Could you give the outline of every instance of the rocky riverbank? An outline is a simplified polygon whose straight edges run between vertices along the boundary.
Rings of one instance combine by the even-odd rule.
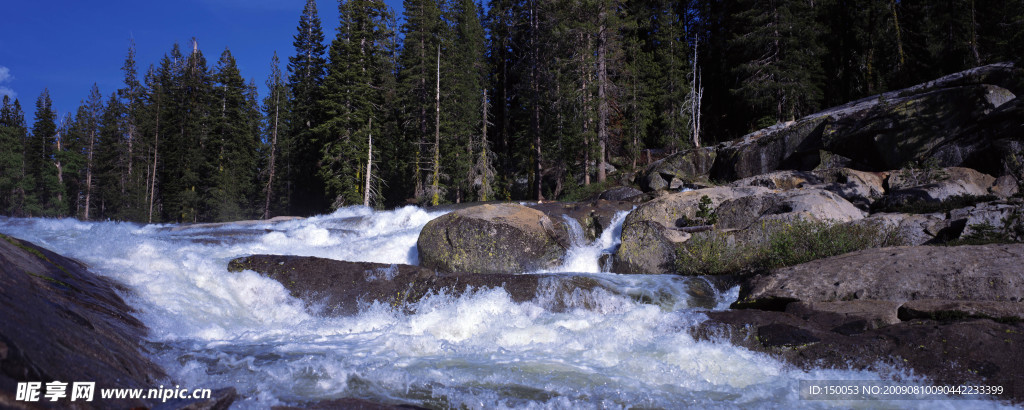
[[[696,338],[721,340],[773,355],[801,368],[905,369],[938,384],[968,383],[1004,386],[1002,399],[1024,404],[1024,205],[1024,109],[1016,95],[1024,90],[1018,72],[1008,64],[982,67],[911,88],[869,98],[752,133],[737,141],[684,151],[650,164],[626,186],[615,187],[580,203],[461,205],[425,224],[416,241],[419,265],[379,264],[284,255],[251,255],[231,260],[229,272],[252,271],[278,282],[316,317],[352,316],[373,303],[409,312],[424,296],[442,293],[456,297],[480,288],[504,288],[512,302],[534,302],[549,311],[598,308],[591,295],[605,293],[667,308],[652,289],[627,289],[590,274],[540,274],[564,263],[571,248],[621,226],[621,245],[601,250],[602,265],[619,274],[701,276],[685,284],[708,319],[689,330]],[[0,235],[0,301],[6,320],[0,322],[0,407],[26,407],[11,396],[19,381],[96,381],[98,387],[148,388],[173,382],[147,356],[146,329],[119,295],[132,291],[89,272],[84,265],[19,239]],[[167,228],[175,235],[208,228],[227,238],[198,238],[205,243],[228,246],[231,235],[263,235],[245,228],[256,221],[221,225],[197,225]],[[739,299],[727,310],[714,310],[713,283],[725,288],[739,283]],[[230,388],[206,403],[169,402],[160,408],[223,408],[235,399]],[[375,405],[346,399],[311,404],[326,408],[346,404]],[[137,400],[114,405],[149,408],[159,403]],[[326,241],[329,229],[303,233]],[[295,240],[277,231],[274,240]]]

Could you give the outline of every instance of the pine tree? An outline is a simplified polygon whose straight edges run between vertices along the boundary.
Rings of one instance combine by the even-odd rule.
[[[401,161],[412,165],[410,169],[405,170],[413,181],[413,197],[419,200],[426,198],[426,186],[429,153],[428,142],[433,140],[432,132],[434,95],[433,90],[434,56],[440,46],[442,25],[440,8],[435,0],[404,0],[404,21],[401,30],[404,39],[399,58],[399,96],[403,119],[402,130],[406,137],[402,143],[411,155]]]
[[[288,194],[288,201],[294,214],[306,215],[322,212],[329,204],[326,200],[323,183],[317,176],[324,142],[317,139],[318,134],[312,130],[322,123],[322,110],[318,103],[323,99],[321,85],[324,81],[327,64],[324,55],[326,48],[324,44],[324,36],[317,10],[315,0],[307,0],[294,39],[295,55],[289,58],[288,70],[290,74],[288,81],[293,100],[290,113],[292,125],[288,135],[290,154],[286,159],[288,164],[286,168],[289,172],[284,176],[292,190]]]
[[[742,28],[730,43],[732,51],[743,57],[740,64],[733,71],[742,80],[733,91],[749,108],[755,121],[751,128],[756,129],[778,122],[795,119],[818,110],[822,95],[821,89],[823,78],[821,67],[822,50],[819,37],[820,25],[816,22],[813,8],[807,2],[796,0],[751,0],[745,4],[746,8],[735,16]]]
[[[95,216],[99,219],[136,220],[144,221],[140,215],[133,215],[129,212],[132,196],[127,193],[128,177],[128,143],[133,141],[127,137],[125,130],[128,121],[126,117],[126,110],[117,93],[112,93],[108,99],[100,118],[99,135],[95,152],[95,177],[94,198]]]
[[[283,137],[288,134],[290,124],[289,109],[290,94],[279,67],[280,63],[276,51],[272,57],[271,72],[266,82],[268,94],[264,99],[262,107],[264,115],[263,138],[263,158],[266,164],[260,180],[263,192],[262,218],[267,219],[273,214],[279,214],[287,211],[289,207],[288,198],[288,184],[290,180],[283,181],[282,176],[288,175],[287,168],[287,160],[291,153],[291,147]]]
[[[31,216],[57,216],[61,213],[63,195],[61,185],[58,178],[58,170],[56,166],[54,153],[57,142],[57,135],[56,114],[52,108],[52,102],[48,89],[44,89],[36,101],[35,119],[29,143],[26,149],[26,172],[34,182],[34,186],[26,187],[27,193],[25,212]]]
[[[486,136],[481,133],[484,112],[483,105],[487,103],[483,94],[487,68],[485,57],[485,36],[477,6],[473,0],[458,0],[448,11],[454,24],[449,56],[446,60],[450,62],[450,94],[446,108],[450,126],[449,143],[445,150],[449,155],[448,165],[449,173],[455,177],[455,202],[471,199],[475,196],[486,197],[491,188],[483,186],[493,181],[493,173],[488,164],[489,148]]]
[[[75,167],[81,169],[80,181],[78,181],[80,186],[77,190],[76,200],[81,198],[76,208],[80,208],[80,212],[75,212],[82,220],[90,221],[90,210],[93,205],[92,200],[94,185],[94,178],[96,161],[95,151],[100,138],[100,128],[104,109],[100,92],[98,86],[94,84],[86,101],[84,101],[77,114],[75,122],[78,146],[68,147],[74,151],[74,156],[79,164]]]
[[[24,118],[19,102],[5,95],[0,106],[0,213],[16,216],[25,216],[25,179],[24,156],[26,137]]]
[[[215,175],[215,165],[207,160],[204,154],[210,144],[210,119],[216,116],[212,111],[214,98],[211,77],[205,58],[193,39],[192,52],[186,56],[182,55],[177,45],[172,49],[171,56],[173,71],[159,73],[160,81],[168,81],[161,87],[165,90],[167,107],[161,114],[161,130],[166,137],[160,146],[163,165],[159,177],[161,181],[161,201],[165,220],[181,222],[195,222],[207,217],[205,206],[208,184],[204,176]],[[165,70],[162,64],[161,71]]]
[[[217,63],[213,76],[214,84],[214,102],[212,132],[205,150],[207,163],[217,164],[212,173],[205,177],[213,180],[204,183],[211,186],[206,198],[209,215],[204,219],[222,221],[238,220],[252,216],[252,206],[257,192],[255,171],[257,166],[258,129],[252,128],[251,119],[258,118],[257,112],[250,102],[248,97],[253,94],[241,76],[234,58],[226,48]]]
[[[146,151],[156,147],[146,143],[152,141],[153,134],[145,135],[143,130],[147,122],[152,122],[152,116],[148,117],[145,105],[145,97],[149,92],[138,79],[136,66],[134,40],[129,45],[129,51],[121,70],[124,76],[124,84],[117,92],[119,103],[112,107],[112,101],[107,103],[109,112],[105,117],[105,126],[108,133],[105,145],[117,151],[104,153],[108,156],[107,163],[117,169],[117,185],[120,195],[116,200],[110,196],[106,197],[107,206],[111,207],[110,215],[115,218],[145,222],[148,218],[148,193],[150,186],[147,176],[152,170],[150,162],[152,158],[151,153]],[[115,126],[118,130],[117,135],[113,135]]]
[[[365,168],[370,158],[370,139],[373,132],[373,118],[383,116],[386,111],[382,104],[384,100],[383,83],[394,73],[393,48],[394,19],[388,7],[381,0],[351,0],[339,3],[340,20],[337,35],[329,50],[330,62],[320,105],[324,110],[324,122],[315,129],[316,133],[325,143],[319,173],[326,187],[328,197],[333,199],[332,207],[337,208],[345,205],[375,202],[379,198],[371,198],[374,189],[367,190],[365,186]]]

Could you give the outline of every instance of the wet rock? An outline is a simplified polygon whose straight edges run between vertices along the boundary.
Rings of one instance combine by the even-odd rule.
[[[147,358],[143,351],[143,340],[148,329],[132,315],[133,311],[117,293],[128,291],[116,283],[88,271],[85,265],[24,241],[0,234],[0,348],[0,407],[14,402],[17,382],[87,381],[96,382],[96,401],[76,403],[73,407],[83,408],[104,407],[148,407],[153,404],[140,400],[98,400],[100,388],[152,388],[166,378],[164,372]],[[68,398],[52,404],[67,407],[72,404]],[[50,402],[39,402],[45,407]]]
[[[872,300],[855,300],[853,301],[827,302],[796,302],[787,304],[784,311],[807,320],[815,317],[819,323],[827,323],[831,320],[833,330],[843,333],[860,333],[869,329],[874,329],[898,323],[901,321],[898,315],[900,304],[896,302]],[[836,315],[829,319],[827,315]]]
[[[556,222],[561,226],[566,217],[574,219],[582,227],[585,240],[592,240],[598,237],[607,229],[611,227],[613,220],[618,212],[632,210],[637,204],[630,201],[618,201],[599,199],[590,201],[569,203],[563,202],[549,202],[527,205],[533,209],[539,210],[549,217],[551,221]]]
[[[707,311],[708,319],[690,331],[699,339],[726,340],[738,345],[770,354],[804,369],[837,368],[886,372],[894,368],[909,369],[941,385],[966,383],[1003,386],[1005,393],[997,397],[1017,404],[1024,402],[1024,391],[1019,380],[1024,380],[1024,348],[1024,323],[1001,323],[986,319],[954,321],[910,320],[876,328],[863,328],[859,331],[849,332],[856,322],[842,323],[838,316],[821,313],[803,317],[786,312],[754,310]]]
[[[921,299],[933,299],[1018,302],[1024,300],[1024,272],[1020,268],[1024,263],[1024,244],[944,247],[921,246],[869,249],[774,270],[770,274],[753,278],[741,288],[740,298],[733,306],[742,307],[778,306],[797,301],[810,302],[829,302],[866,299],[902,302]]]
[[[551,267],[560,261],[569,245],[568,238],[561,223],[557,223],[540,211],[516,204],[486,204],[462,209],[446,214],[427,223],[422,230],[417,243],[422,266],[447,272],[498,273],[520,273]]]
[[[360,305],[377,302],[399,308],[408,308],[426,295],[444,292],[450,295],[460,295],[472,289],[503,287],[515,302],[536,301],[556,311],[569,307],[566,302],[572,294],[605,287],[595,278],[560,274],[535,274],[525,275],[509,274],[439,273],[431,269],[411,265],[340,261],[313,257],[274,255],[256,255],[235,259],[229,262],[228,269],[233,272],[248,270],[254,271],[279,282],[295,297],[305,301],[316,314],[335,315],[352,315],[359,311]],[[573,307],[586,307],[586,299],[576,299],[585,305]]]
[[[923,300],[914,300],[904,303],[899,309],[899,318],[903,320],[922,319],[946,319],[985,318],[994,319],[1002,321],[1019,322],[1024,320],[1024,302],[981,301],[969,300],[945,300],[925,299]]]
[[[657,222],[641,220],[624,224],[622,232],[622,242],[613,259],[613,272],[622,273],[663,273],[675,271],[676,247],[681,241],[668,240],[670,231],[663,225]]]

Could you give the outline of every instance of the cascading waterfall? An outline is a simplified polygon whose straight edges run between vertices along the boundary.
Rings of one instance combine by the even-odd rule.
[[[706,281],[662,275],[618,275],[602,272],[597,258],[617,245],[625,212],[615,216],[613,226],[592,243],[584,243],[581,230],[564,264],[555,271],[586,272],[608,288],[572,296],[588,298],[587,306],[553,312],[537,302],[515,303],[504,289],[480,289],[458,296],[438,294],[425,297],[407,310],[371,303],[354,316],[324,317],[313,315],[280,284],[250,271],[227,272],[227,261],[238,256],[262,253],[304,255],[354,261],[417,263],[416,237],[426,222],[442,214],[409,206],[388,212],[353,206],[328,215],[286,222],[198,227],[45,219],[0,218],[0,232],[28,240],[87,263],[94,272],[119,280],[134,291],[126,298],[149,329],[154,359],[166,368],[174,380],[190,388],[236,387],[244,398],[235,408],[262,408],[342,397],[443,408],[790,407],[846,407],[873,403],[800,400],[799,380],[881,380],[882,374],[845,370],[799,371],[773,358],[719,341],[697,341],[686,330],[705,319],[704,310],[726,308],[736,297],[735,290],[703,299],[691,291]],[[885,404],[900,407],[933,408],[948,402],[903,401]],[[972,406],[998,407],[998,403],[971,401]]]
[[[569,272],[592,273],[609,272],[611,267],[600,265],[601,254],[612,254],[620,242],[623,221],[630,211],[619,211],[614,215],[608,228],[604,230],[600,236],[592,242],[586,243],[583,228],[577,220],[567,215],[563,215],[563,224],[569,234],[571,246],[567,251],[563,263],[553,272]]]

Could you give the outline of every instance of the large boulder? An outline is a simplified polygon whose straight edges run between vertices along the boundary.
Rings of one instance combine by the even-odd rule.
[[[728,184],[733,187],[758,186],[779,190],[786,190],[808,188],[816,188],[830,191],[855,204],[865,209],[873,202],[884,195],[886,191],[884,183],[886,174],[860,171],[847,168],[833,168],[808,171],[780,170],[741,179]]]
[[[906,169],[890,172],[885,182],[889,192],[887,200],[892,201],[921,201],[938,202],[954,196],[963,195],[980,196],[989,195],[995,183],[996,178],[969,168],[953,167],[939,169]]]
[[[621,273],[670,273],[676,271],[675,265],[676,251],[679,245],[689,239],[690,235],[674,230],[677,226],[695,218],[702,198],[707,197],[710,201],[710,207],[715,208],[724,201],[745,196],[768,193],[771,189],[760,187],[715,187],[677,193],[662,196],[639,206],[628,215],[623,223],[620,246],[615,255],[613,267],[613,271]]]
[[[960,209],[949,211],[949,220],[963,228],[960,237],[970,236],[979,232],[984,225],[1003,235],[1008,240],[1024,241],[1024,200],[1017,198],[1001,200],[978,204]]]
[[[99,390],[105,388],[130,388],[147,389],[165,383],[167,377],[160,368],[149,360],[143,352],[142,342],[147,331],[146,327],[132,316],[133,311],[117,293],[128,291],[116,283],[89,272],[85,265],[24,241],[0,234],[0,349],[0,407],[32,405],[86,408],[129,407],[150,407],[158,403],[141,400],[100,400]],[[68,382],[68,397],[55,403],[47,401],[35,403],[15,402],[15,393],[18,382],[39,382],[48,383],[54,381]],[[95,401],[71,403],[71,382],[95,382]],[[46,391],[45,386],[38,391],[40,399]]]
[[[815,114],[796,121],[778,124],[747,135],[737,140],[722,144],[718,148],[718,156],[710,172],[713,179],[730,181],[754,176],[781,169],[810,170],[818,166],[820,162],[821,135],[827,124],[833,120],[827,115]]]
[[[683,151],[654,162],[647,166],[640,177],[639,184],[646,191],[666,189],[673,185],[673,181],[688,182],[706,179],[715,161],[717,154],[714,147],[703,147]]]
[[[422,230],[417,242],[421,266],[447,272],[492,273],[522,273],[554,266],[560,261],[569,245],[567,236],[561,224],[554,222],[543,212],[516,204],[486,204],[462,209],[446,214],[427,223]]]
[[[910,319],[887,325],[892,317],[888,312],[873,322],[863,316],[874,308],[870,308],[853,315],[847,314],[851,307],[811,310],[802,307],[793,311],[733,310],[706,312],[707,319],[691,331],[699,339],[728,340],[735,344],[772,355],[809,371],[823,368],[837,368],[874,371],[888,373],[894,368],[910,370],[938,385],[979,385],[1002,386],[1004,391],[994,398],[1018,404],[1024,403],[1024,392],[1017,381],[1024,379],[1024,349],[1017,348],[1024,344],[1024,322],[966,318],[961,320]],[[928,381],[905,382],[911,386],[920,386]],[[886,308],[886,304],[877,304],[876,308]]]
[[[946,218],[945,214],[939,213],[919,214],[897,213],[877,213],[851,223],[855,225],[874,226],[886,231],[892,231],[898,240],[899,245],[915,246],[929,244],[941,243],[958,238],[963,230],[963,223],[958,224]]]
[[[587,307],[567,305],[573,300],[586,302],[585,298],[571,297],[579,292],[607,288],[595,278],[557,274],[536,274],[526,275],[497,273],[485,275],[470,273],[439,273],[434,270],[412,265],[341,261],[314,257],[275,255],[254,255],[231,260],[228,266],[229,271],[251,270],[278,281],[295,297],[307,302],[316,314],[334,315],[351,315],[357,313],[361,304],[377,302],[399,308],[408,308],[425,296],[443,292],[457,296],[471,289],[504,288],[515,302],[536,301],[556,310],[568,307]]]
[[[743,307],[776,306],[796,302],[830,302],[850,300],[883,300],[899,302],[922,299],[997,301],[1023,302],[1024,295],[1024,244],[941,247],[924,246],[869,249],[774,270],[771,274],[755,278],[743,286],[739,299],[734,306]]]
[[[737,198],[725,201],[714,211],[718,217],[718,227],[724,229],[746,229],[752,227],[755,223],[772,221],[789,222],[797,220],[807,220],[837,222],[849,222],[862,219],[866,213],[833,192],[817,189],[801,189],[768,193]]]
[[[1016,97],[1009,90],[993,85],[981,84],[938,89],[921,93],[889,93],[877,96],[874,103],[862,102],[862,107],[839,116],[825,127],[822,137],[822,145],[827,150],[845,157],[854,158],[864,167],[875,170],[896,169],[908,163],[926,158],[933,149],[956,139],[961,134],[1003,104]]]
[[[983,119],[960,134],[957,138],[943,142],[933,149],[929,156],[936,159],[938,163],[949,166],[956,165],[972,168],[994,175],[1014,175],[1018,177],[1024,176],[1024,99],[1017,98],[1001,106]]]
[[[943,166],[965,166],[984,170],[995,175],[1001,175],[1024,168],[1009,155],[1024,153],[1024,115],[1024,104],[1015,98],[1017,93],[1024,92],[1011,64],[994,64],[953,74],[916,86],[869,97],[756,131],[737,139],[717,146],[717,155],[709,173],[710,179],[731,181],[783,169],[807,171],[824,168],[846,167],[872,171],[881,171],[899,168],[909,163],[934,158]],[[658,189],[672,181],[664,178],[660,180],[648,178],[642,181],[647,189]]]
[[[706,249],[710,241],[716,241],[719,235],[729,236],[724,240],[739,249],[748,243],[752,244],[761,242],[770,231],[782,224],[803,220],[844,223],[862,219],[865,213],[835,193],[819,189],[800,189],[777,191],[758,186],[708,188],[663,196],[640,206],[624,220],[621,243],[616,255],[613,270],[620,273],[680,273],[679,255],[699,255],[715,251]],[[712,211],[717,220],[713,230],[702,229],[691,234],[686,227],[696,220],[701,200],[706,197],[707,209]]]

